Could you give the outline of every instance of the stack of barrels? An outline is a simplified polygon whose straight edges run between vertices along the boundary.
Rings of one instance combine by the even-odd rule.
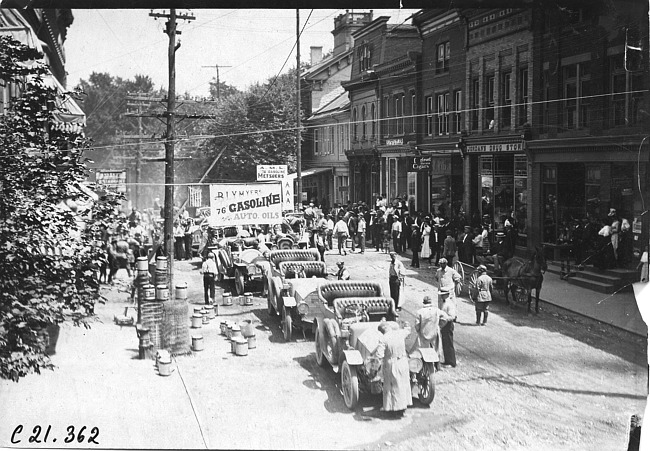
[[[156,260],[154,276],[154,284],[143,284],[138,290],[141,311],[139,323],[145,328],[149,330],[149,338],[155,351],[164,348],[163,343],[163,318],[164,314],[163,301],[167,300],[169,296],[168,279],[168,261],[166,257],[160,256]],[[138,259],[138,272],[136,281],[140,283],[144,281],[145,277],[144,271],[140,267],[140,259]],[[147,263],[147,279],[149,278],[148,263],[145,258],[143,265]]]

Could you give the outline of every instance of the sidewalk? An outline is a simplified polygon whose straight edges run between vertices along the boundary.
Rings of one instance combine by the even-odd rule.
[[[635,295],[629,286],[626,291],[608,295],[570,284],[561,279],[559,275],[547,272],[544,276],[544,280],[540,294],[540,300],[562,308],[636,334],[648,337],[648,328],[641,316]],[[638,301],[650,302],[650,298]]]

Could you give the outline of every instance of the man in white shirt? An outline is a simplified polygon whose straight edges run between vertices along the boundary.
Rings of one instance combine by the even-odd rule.
[[[203,263],[200,272],[203,276],[204,288],[204,301],[206,305],[214,303],[215,295],[215,281],[218,271],[218,269],[215,261],[215,257],[214,253],[210,252],[207,259]]]
[[[394,252],[398,253],[402,253],[401,244],[402,224],[398,215],[394,215],[393,222],[391,228],[393,243]]]

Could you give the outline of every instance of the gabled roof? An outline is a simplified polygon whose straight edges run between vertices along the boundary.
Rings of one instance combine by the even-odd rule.
[[[350,105],[348,94],[341,85],[331,92],[328,96],[331,100],[327,103],[321,103],[324,105],[314,112],[308,119],[308,121],[312,121],[325,118],[330,117],[338,113],[346,111]]]

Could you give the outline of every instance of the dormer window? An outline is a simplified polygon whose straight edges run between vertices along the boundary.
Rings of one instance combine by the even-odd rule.
[[[364,44],[359,47],[358,51],[359,67],[360,72],[368,70],[372,67],[371,58],[372,49],[370,44]]]

